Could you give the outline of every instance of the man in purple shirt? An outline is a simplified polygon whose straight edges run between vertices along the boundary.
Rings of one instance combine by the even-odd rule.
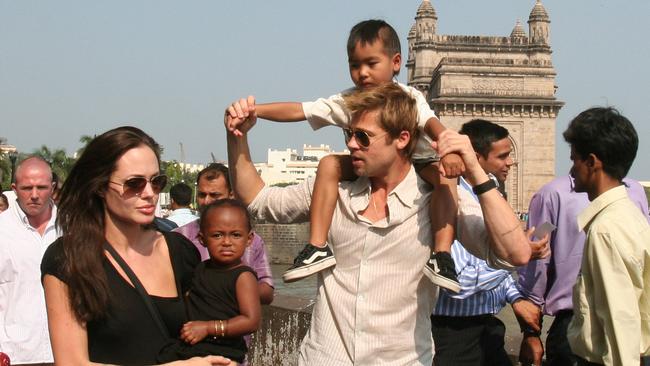
[[[572,293],[581,265],[585,233],[578,230],[577,217],[589,204],[587,193],[575,193],[573,177],[563,176],[555,179],[541,188],[530,201],[528,227],[537,227],[548,221],[558,228],[550,236],[551,256],[544,259],[532,260],[525,266],[520,268],[518,284],[520,291],[527,299],[528,305],[515,313],[522,327],[524,335],[520,350],[520,360],[525,365],[531,364],[540,365],[544,351],[540,337],[542,314],[555,317],[547,335],[546,344],[547,365],[574,365],[575,361],[566,336],[567,328],[573,314]],[[629,179],[623,179],[630,197],[641,210],[649,221],[648,203],[643,187],[636,181]]]
[[[227,198],[234,198],[230,186],[228,169],[225,165],[217,163],[213,163],[198,173],[197,180],[197,204],[200,210],[204,207],[217,200]],[[250,246],[246,250],[242,258],[243,263],[255,270],[258,278],[258,286],[260,298],[262,304],[269,304],[273,301],[274,287],[273,280],[268,258],[263,239],[255,232]],[[202,260],[209,258],[208,250],[200,243],[198,238],[199,226],[199,220],[197,219],[173,230],[183,235],[194,243],[201,255]]]

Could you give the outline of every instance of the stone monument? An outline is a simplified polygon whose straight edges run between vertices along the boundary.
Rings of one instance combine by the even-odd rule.
[[[482,118],[498,123],[509,130],[513,146],[513,157],[516,163],[512,168],[506,183],[507,199],[517,213],[527,211],[530,198],[540,187],[554,178],[555,164],[555,128],[557,114],[564,103],[556,99],[555,70],[552,63],[550,40],[550,19],[541,1],[537,0],[529,16],[527,35],[518,19],[510,36],[487,36],[445,35],[438,34],[436,12],[429,0],[424,0],[418,8],[413,25],[408,35],[408,59],[406,63],[408,83],[422,92],[444,125],[457,130],[464,123],[475,118]]]

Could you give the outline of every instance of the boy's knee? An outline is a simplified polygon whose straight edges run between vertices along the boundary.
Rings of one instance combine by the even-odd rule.
[[[351,164],[349,156],[343,155],[328,155],[320,159],[318,166],[318,174],[333,174],[337,176],[341,175],[345,164]]]

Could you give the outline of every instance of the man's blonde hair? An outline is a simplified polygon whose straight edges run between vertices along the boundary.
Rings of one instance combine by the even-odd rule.
[[[362,90],[358,89],[343,96],[346,107],[350,112],[352,119],[358,118],[362,114],[366,112],[379,111],[379,125],[387,132],[390,137],[394,139],[399,137],[402,131],[408,131],[411,139],[403,151],[407,156],[411,155],[414,149],[419,132],[417,127],[418,113],[415,99],[399,86],[395,83],[390,82],[373,88]]]

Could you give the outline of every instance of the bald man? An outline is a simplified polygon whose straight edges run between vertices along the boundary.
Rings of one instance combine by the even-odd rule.
[[[52,364],[53,360],[49,337],[44,296],[40,280],[40,264],[44,250],[60,235],[55,227],[56,208],[51,198],[53,192],[52,173],[49,164],[39,157],[29,157],[18,164],[12,189],[16,195],[16,204],[0,215],[0,351],[7,354],[11,359],[12,365],[30,364],[35,365]]]

